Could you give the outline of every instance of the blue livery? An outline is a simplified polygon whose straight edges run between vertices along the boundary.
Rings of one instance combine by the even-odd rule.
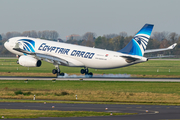
[[[45,43],[43,43],[39,46],[38,50],[44,51],[57,53],[62,54],[68,55],[68,54],[70,50],[71,49],[57,47],[53,46],[50,46]],[[77,50],[72,50],[71,54],[69,55],[76,57],[74,56],[79,57],[85,58],[92,59],[95,54],[95,53],[88,52]]]
[[[146,51],[146,47],[148,43],[152,30],[154,25],[150,24],[145,24],[142,28],[134,37],[123,49],[118,51],[119,52],[126,54],[134,55],[143,56],[144,54],[145,49]]]
[[[27,39],[22,39],[17,41],[19,42],[17,43],[21,44],[22,41],[23,45],[23,49],[30,52],[35,52],[34,47],[35,49],[35,42],[33,40]]]

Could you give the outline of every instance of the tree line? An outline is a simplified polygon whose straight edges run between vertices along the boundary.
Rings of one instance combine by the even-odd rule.
[[[104,49],[110,50],[117,51],[123,48],[131,41],[134,36],[128,36],[126,32],[122,32],[118,34],[109,34],[101,36],[96,37],[94,33],[87,33],[83,35],[82,40],[70,39],[66,41],[68,43],[80,45],[92,47]],[[151,53],[146,54],[146,55],[151,56],[156,56],[157,54],[170,55],[179,55],[180,53],[180,35],[174,32],[153,32],[151,36],[147,46],[147,49],[152,49],[165,48],[175,43],[178,43],[174,50],[168,51],[166,51]],[[84,37],[85,36],[87,37]],[[85,38],[87,39],[84,39]]]
[[[7,39],[6,40],[13,37],[22,36],[26,36],[36,38],[46,39],[56,41],[57,40],[59,36],[58,32],[53,30],[53,31],[46,30],[42,31],[38,31],[38,32],[34,30],[30,31],[25,31],[21,33],[19,32],[14,32],[16,31],[12,32],[8,32],[5,34],[1,34],[1,38],[3,39]]]
[[[132,40],[133,36],[128,36],[126,32],[121,32],[118,34],[108,34],[101,36],[97,36],[95,33],[91,32],[87,32],[83,35],[82,36],[74,37],[73,34],[68,37],[68,39],[64,41],[62,41],[59,37],[59,35],[57,31],[47,31],[49,30],[41,31],[36,32],[38,31],[31,30],[33,31],[25,31],[21,33],[19,32],[8,32],[5,34],[1,34],[0,37],[0,53],[1,55],[6,54],[12,54],[5,49],[3,45],[5,41],[12,37],[21,36],[26,36],[35,38],[46,39],[54,41],[61,40],[61,43],[62,42],[79,45],[92,47],[110,50],[117,51],[123,48]],[[158,54],[171,55],[179,55],[180,53],[180,35],[174,32],[156,32],[152,33],[151,37],[147,46],[147,49],[155,49],[168,47],[174,43],[178,43],[174,50],[161,52],[156,53],[152,53],[148,54],[149,56],[153,55],[154,56]]]

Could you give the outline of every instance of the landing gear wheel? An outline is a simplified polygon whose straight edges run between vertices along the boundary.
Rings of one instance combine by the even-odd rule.
[[[92,77],[93,75],[93,73],[91,72],[87,74],[90,76],[88,77]]]
[[[61,73],[58,75],[63,76],[64,76],[64,73]]]
[[[92,77],[93,75],[93,73],[91,71],[90,74],[88,68],[84,68],[86,69],[81,69],[80,73],[81,71],[81,74],[84,74],[85,72],[85,77]]]
[[[19,60],[17,60],[16,63],[19,64]]]
[[[53,74],[56,74],[57,72],[56,68],[55,70],[54,68],[52,71]]]
[[[61,74],[60,69],[58,64],[55,64],[56,69],[53,69],[52,72],[54,74],[56,74],[56,77],[60,76],[64,76],[64,75],[63,71]]]
[[[83,74],[85,73],[85,70],[83,69],[82,68],[80,72],[82,73],[80,74]]]

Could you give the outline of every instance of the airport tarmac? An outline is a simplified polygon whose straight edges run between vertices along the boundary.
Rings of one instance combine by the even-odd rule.
[[[171,106],[151,105],[125,105],[117,104],[119,105],[111,104],[71,104],[51,103],[45,103],[47,104],[41,103],[11,103],[3,102],[1,103],[0,104],[0,109],[23,109],[42,110],[51,110],[70,111],[88,111],[107,112],[113,112],[134,113],[139,113],[136,115],[132,115],[114,116],[110,116],[90,117],[79,117],[59,118],[36,118],[32,120],[36,120],[49,119],[56,120],[91,120],[89,119],[98,120],[117,120],[121,119],[126,120],[155,120],[180,119],[180,106]],[[107,110],[104,108],[108,108]],[[18,119],[14,119],[12,120],[16,120]],[[51,107],[54,106],[54,108]]]
[[[133,115],[113,116],[109,116],[89,117],[79,117],[59,118],[34,118],[31,120],[50,120],[48,119],[55,120],[91,120],[89,119],[98,120],[117,120],[121,119],[126,120],[167,120],[180,119],[180,106],[170,106],[150,105],[124,105],[104,104],[67,104],[49,103],[45,104],[41,103],[1,103],[0,101],[0,109],[24,109],[45,110],[51,110],[72,111],[87,111],[108,112],[121,112],[134,113],[138,113],[137,115]],[[180,79],[166,78],[168,79],[160,79],[154,78],[156,79],[146,78],[102,78],[74,78],[62,78],[42,77],[7,77],[0,76],[0,80],[26,80],[24,79],[32,80],[50,80],[54,79],[59,80],[76,80],[93,81],[146,81],[167,82],[180,82]],[[106,111],[105,108],[109,108]],[[19,119],[22,120],[27,120],[25,119]],[[19,120],[17,119],[12,119],[15,120]],[[54,106],[54,108],[51,107]]]
[[[180,82],[180,78],[135,78],[127,77],[129,78],[113,77],[99,77],[85,78],[77,77],[71,78],[73,77],[67,78],[69,77],[65,78],[45,77],[21,77],[5,76],[0,76],[0,80],[54,80],[52,79],[61,80],[76,80],[91,81],[142,81],[157,82]]]

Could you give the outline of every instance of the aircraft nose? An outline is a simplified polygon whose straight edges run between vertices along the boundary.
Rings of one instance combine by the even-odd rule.
[[[5,41],[4,46],[7,50],[7,42],[6,43]]]
[[[4,47],[8,50],[9,46],[9,40],[4,43]]]

